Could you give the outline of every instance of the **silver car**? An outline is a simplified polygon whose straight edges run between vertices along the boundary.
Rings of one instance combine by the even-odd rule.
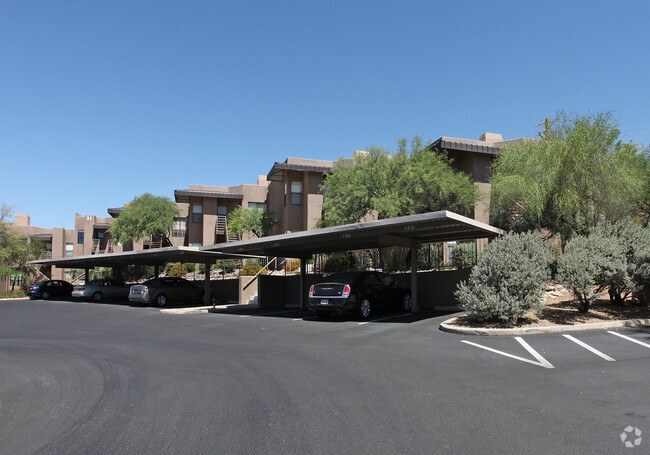
[[[203,288],[197,287],[191,282],[182,278],[169,277],[157,278],[145,282],[139,285],[132,285],[128,297],[131,302],[143,304],[149,304],[154,303],[160,307],[165,306],[171,302],[199,302],[204,293]]]
[[[80,298],[98,303],[108,299],[126,300],[128,297],[130,287],[120,280],[110,279],[95,279],[83,285],[75,285],[72,292],[72,297]]]

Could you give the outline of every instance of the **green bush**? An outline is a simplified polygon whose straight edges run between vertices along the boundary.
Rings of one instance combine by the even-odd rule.
[[[195,264],[186,264],[174,263],[176,264],[171,264],[166,267],[166,272],[167,276],[172,277],[182,277],[189,273],[193,272],[195,268]]]
[[[0,299],[7,299],[20,298],[25,297],[25,292],[21,289],[15,289],[17,290],[0,292]]]
[[[356,269],[356,261],[353,256],[350,256],[342,254],[335,254],[328,258],[323,268],[324,273],[342,272]]]
[[[244,265],[240,272],[240,276],[254,276],[258,274],[258,273],[266,275],[267,274],[267,270],[263,268],[263,266],[257,263],[249,263],[245,265]]]
[[[470,243],[466,242],[464,243],[460,243],[454,246],[452,250],[452,262],[454,266],[459,269],[464,269],[469,268],[475,265],[477,261],[477,250],[475,242]]]
[[[532,309],[539,309],[545,282],[550,278],[549,265],[552,260],[551,253],[537,234],[528,233],[526,234],[510,234],[496,239],[489,244],[479,258],[468,279],[459,284],[455,296],[461,308],[467,312],[470,317],[479,321],[493,320],[515,325],[520,317]]]
[[[224,273],[224,274],[228,274],[233,272],[237,269],[238,265],[237,261],[235,260],[230,259],[226,260],[221,260],[217,261],[216,266],[216,267],[221,269]]]

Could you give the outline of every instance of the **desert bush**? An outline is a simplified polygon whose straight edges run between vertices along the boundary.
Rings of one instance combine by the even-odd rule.
[[[195,264],[187,264],[176,263],[170,264],[166,267],[166,272],[167,276],[172,277],[182,277],[188,273],[193,272],[195,268]]]
[[[349,255],[339,254],[335,254],[328,258],[323,267],[323,271],[326,273],[341,272],[353,270],[356,268],[356,261],[353,256]]]
[[[248,263],[243,266],[240,272],[240,276],[254,276],[259,273],[265,275],[267,274],[267,269],[264,269],[264,267],[258,263]]]
[[[228,274],[233,272],[237,269],[238,265],[237,261],[232,259],[228,259],[226,260],[220,260],[216,262],[216,267],[221,269],[224,273],[224,274]]]
[[[464,242],[466,243],[460,243],[454,246],[452,250],[452,262],[455,267],[459,269],[464,269],[469,268],[475,265],[477,261],[477,249],[475,243]]]
[[[550,278],[549,265],[552,260],[551,254],[538,235],[530,233],[523,234],[509,234],[492,241],[481,255],[468,280],[459,284],[455,296],[461,308],[467,312],[470,317],[479,321],[493,320],[514,325],[521,316],[533,309],[539,309],[545,282]]]
[[[561,258],[558,267],[558,277],[573,293],[578,303],[578,308],[580,312],[586,313],[598,294],[598,284],[608,280],[619,270],[624,267],[623,252],[622,248],[618,242],[614,242],[597,233],[589,236],[578,236],[571,239],[566,245],[564,253]]]

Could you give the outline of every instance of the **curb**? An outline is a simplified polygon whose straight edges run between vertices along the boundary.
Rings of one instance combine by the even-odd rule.
[[[446,332],[459,334],[485,336],[538,334],[547,333],[571,332],[578,331],[617,328],[630,328],[650,326],[650,319],[641,319],[617,321],[612,321],[600,323],[592,323],[569,326],[543,326],[523,328],[502,329],[496,328],[469,328],[453,326],[451,325],[459,317],[454,317],[441,323],[439,329]]]
[[[159,313],[168,314],[189,314],[208,313],[208,309],[212,309],[212,306],[206,306],[204,307],[180,308],[165,309],[161,309]]]

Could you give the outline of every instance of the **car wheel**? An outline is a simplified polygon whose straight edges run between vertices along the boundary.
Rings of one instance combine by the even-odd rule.
[[[410,311],[412,307],[412,302],[410,294],[405,294],[402,299],[402,309],[405,311]]]
[[[371,310],[370,303],[367,299],[363,299],[359,305],[359,315],[362,319],[366,319],[370,316]]]
[[[159,294],[155,299],[155,304],[160,307],[162,307],[166,305],[167,303],[167,297],[163,294]]]
[[[49,300],[51,296],[49,292],[47,291],[43,291],[41,295],[41,297],[45,300]]]
[[[103,295],[99,292],[97,292],[93,294],[92,299],[94,303],[100,303],[103,299]]]
[[[329,319],[331,315],[332,314],[328,311],[316,311],[317,316],[321,319]]]

